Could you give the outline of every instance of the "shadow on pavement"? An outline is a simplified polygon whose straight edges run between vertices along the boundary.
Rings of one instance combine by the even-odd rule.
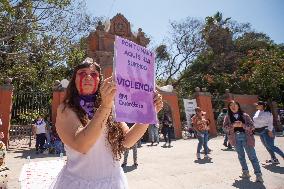
[[[157,142],[156,144],[151,145],[153,144],[147,144],[147,147],[151,147],[158,146]]]
[[[231,148],[227,148],[223,149],[220,150],[224,151],[235,151],[235,149],[233,148],[229,149]]]
[[[194,161],[194,163],[203,164],[209,163],[213,163],[212,160],[212,158],[205,158],[203,159],[198,159]]]
[[[272,165],[268,165],[262,166],[262,167],[270,171],[275,173],[284,174],[284,167],[281,167],[276,165],[270,164]]]
[[[124,172],[126,172],[124,173],[130,172],[138,168],[136,167],[138,166],[132,165],[130,166],[128,166],[122,167]]]
[[[160,147],[165,148],[172,148],[173,146],[172,145],[168,146],[170,145],[163,145]]]
[[[254,182],[248,179],[243,179],[241,180],[235,180],[235,182],[231,185],[234,186],[235,188],[244,189],[266,189],[266,188],[263,184],[258,182]]]
[[[59,154],[50,154],[45,152],[43,153],[36,154],[35,149],[31,148],[16,148],[18,149],[8,150],[11,152],[15,154],[17,154],[17,155],[13,157],[15,158],[19,158],[26,159],[29,155],[30,157],[30,159],[42,158],[49,157],[59,157]]]

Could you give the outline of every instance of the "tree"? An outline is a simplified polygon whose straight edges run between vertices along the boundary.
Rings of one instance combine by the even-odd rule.
[[[183,79],[182,72],[188,68],[192,62],[203,49],[204,47],[204,42],[202,38],[201,33],[203,25],[201,21],[192,18],[188,18],[183,21],[179,22],[170,22],[170,39],[166,40],[169,42],[166,44],[162,44],[156,48],[156,60],[157,68],[156,66],[157,79],[160,79],[166,85],[171,84],[174,86],[178,85],[181,80]],[[179,77],[179,79],[176,78]]]
[[[228,21],[232,18],[226,18],[224,21],[223,18],[222,13],[218,12],[212,17],[210,16],[205,18],[205,26],[202,32],[202,35],[206,42],[206,43],[212,50],[215,54],[219,54],[230,51],[233,47],[233,37],[232,33],[230,29],[227,25]]]
[[[240,24],[236,22],[231,20],[231,18],[225,18],[224,20],[222,13],[218,12],[212,16],[206,17],[205,22],[205,26],[202,32],[202,35],[206,42],[207,47],[207,51],[213,51],[212,61],[210,67],[211,72],[216,73],[222,73],[231,74],[238,68],[240,60],[245,54],[240,53],[234,44],[234,40],[245,33],[250,31],[250,24],[246,23],[247,24]]]
[[[265,34],[252,31],[251,32],[247,32],[245,33],[234,41],[234,43],[239,52],[240,52],[243,54],[247,55],[248,51],[253,50],[267,49],[268,48],[273,44],[272,40]]]
[[[284,85],[281,80],[282,76],[279,72],[283,71],[283,67],[281,66],[282,57],[278,54],[283,51],[283,46],[274,44],[269,37],[265,34],[252,31],[249,24],[240,24],[230,19],[231,18],[223,19],[223,18],[221,13],[216,13],[214,16],[206,18],[205,26],[203,30],[203,36],[206,43],[206,47],[198,56],[190,66],[181,74],[185,78],[176,89],[183,96],[187,96],[193,92],[195,87],[206,87],[209,92],[213,93],[217,92],[222,93],[227,89],[234,93],[247,94],[258,94],[262,97],[267,98],[279,99],[280,90],[279,88]],[[270,66],[271,66],[271,70],[266,70]],[[271,81],[276,77],[275,81]],[[264,88],[263,92],[260,88]],[[277,64],[271,62],[278,62]]]
[[[85,6],[84,1],[56,0],[40,0],[36,1],[30,0],[3,0],[0,9],[0,75],[2,80],[7,77],[14,77],[14,86],[19,90],[29,90],[32,88],[39,90],[49,90],[54,80],[65,78],[68,71],[69,59],[68,57],[77,52],[72,50],[81,37],[85,36],[97,22],[99,18],[92,18],[83,11]]]
[[[203,51],[199,53],[197,57],[189,67],[182,73],[184,80],[177,88],[181,94],[187,96],[194,91],[195,87],[206,87],[209,92],[221,91],[225,91],[226,88],[233,88],[232,86],[236,85],[237,79],[235,71],[237,70],[240,62],[244,56],[235,47],[234,43],[236,36],[240,36],[248,30],[249,24],[239,24],[229,18],[224,19],[221,13],[217,12],[216,14],[211,17],[206,17],[204,26],[202,30],[202,36],[205,42],[205,47]]]
[[[284,85],[284,51],[277,48],[272,48],[268,50],[264,49],[257,51],[250,52],[249,58],[248,58],[246,63],[255,65],[251,69],[251,77],[248,79],[251,84],[253,93],[258,94],[262,98],[269,101],[276,101],[280,102],[283,97],[282,96],[281,86],[282,88]]]

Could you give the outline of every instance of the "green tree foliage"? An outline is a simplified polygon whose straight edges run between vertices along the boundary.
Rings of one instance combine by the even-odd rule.
[[[250,28],[250,24],[240,24],[234,21],[229,18],[223,19],[222,14],[218,12],[214,16],[206,18],[204,27],[202,33],[203,38],[206,44],[206,48],[202,51],[188,68],[183,71],[178,79],[182,76],[182,80],[176,87],[176,89],[182,97],[186,97],[190,94],[194,92],[195,87],[206,87],[209,92],[214,93],[224,93],[227,88],[232,92],[242,94],[258,94],[262,98],[266,100],[275,100],[279,102],[283,99],[283,91],[284,86],[283,81],[284,65],[283,56],[284,50],[282,45],[276,45],[266,34],[254,32]]]
[[[188,18],[181,22],[176,22],[174,21],[170,23],[170,37],[166,40],[168,44],[163,44],[159,45],[156,49],[156,72],[157,78],[160,82],[160,84],[166,85],[171,84],[175,86],[179,84],[183,77],[181,73],[188,68],[199,53],[203,50],[204,46],[204,41],[201,34],[202,29],[203,25],[201,21],[193,18]]]
[[[251,68],[251,74],[248,80],[252,87],[252,92],[259,95],[266,100],[272,101],[274,100],[280,102],[283,98],[283,94],[281,90],[284,85],[284,51],[277,48],[272,48],[268,50],[267,49],[263,49],[256,51],[250,51],[248,58],[243,64],[254,64]]]
[[[85,48],[74,49],[85,44],[81,38],[85,36],[91,31],[91,27],[95,25],[99,18],[92,18],[83,10],[86,10],[84,1],[78,0],[39,0],[35,1],[31,0],[2,0],[0,6],[0,78],[2,81],[7,77],[12,77],[15,88],[20,91],[27,90],[50,90],[54,80],[66,78],[70,70],[69,65],[73,65],[69,61],[76,61],[72,57],[77,56],[82,57],[81,53],[85,53]]]

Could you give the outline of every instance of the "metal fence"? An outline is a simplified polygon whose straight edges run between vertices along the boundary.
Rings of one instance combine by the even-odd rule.
[[[32,138],[32,125],[34,121],[37,117],[39,115],[43,116],[46,120],[50,121],[51,109],[51,103],[52,97],[51,93],[39,92],[14,92],[13,99],[13,103],[11,120],[10,135],[10,145],[27,145],[31,146]]]

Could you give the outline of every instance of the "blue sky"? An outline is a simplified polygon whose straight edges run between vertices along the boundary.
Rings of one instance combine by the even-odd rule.
[[[86,0],[88,12],[95,16],[104,16],[110,18],[121,12],[133,26],[133,30],[137,31],[140,26],[146,34],[151,37],[153,44],[157,44],[165,38],[169,30],[169,20],[179,21],[189,16],[192,17],[203,19],[207,16],[212,16],[218,11],[222,12],[224,18],[229,17],[239,22],[247,22],[251,23],[253,29],[259,32],[263,32],[269,35],[274,42],[279,43],[284,43],[284,0],[173,0],[112,0]]]

